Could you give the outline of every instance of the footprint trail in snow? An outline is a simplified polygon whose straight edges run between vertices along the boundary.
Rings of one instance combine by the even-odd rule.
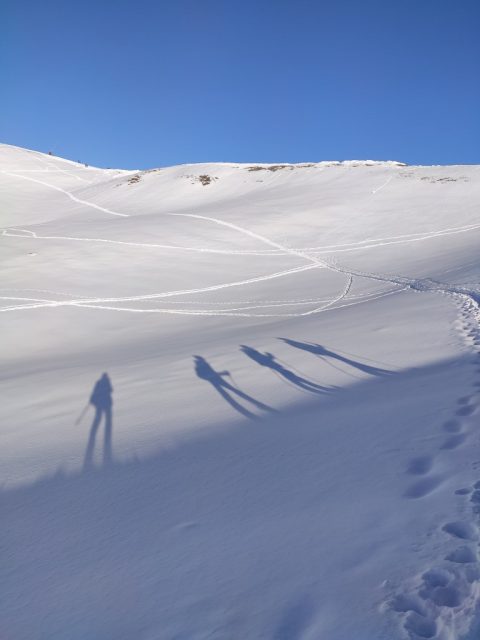
[[[463,519],[445,522],[441,527],[441,532],[451,540],[454,546],[437,565],[433,566],[412,579],[387,601],[387,606],[401,616],[402,623],[405,631],[412,640],[427,638],[442,640],[455,640],[469,631],[480,594],[479,528],[480,524],[480,480],[471,487],[461,487],[454,492],[462,500],[468,500],[472,508],[462,509]],[[458,398],[454,416],[443,423],[442,428],[448,435],[435,453],[410,459],[406,471],[407,475],[422,477],[407,488],[405,497],[411,499],[424,499],[448,479],[435,471],[436,460],[462,445],[475,435],[477,424],[472,418],[480,411],[480,373],[478,366],[480,355],[480,329],[476,316],[472,316],[471,304],[466,299],[461,308],[461,332],[467,344],[473,352],[472,363],[474,378],[472,393]]]

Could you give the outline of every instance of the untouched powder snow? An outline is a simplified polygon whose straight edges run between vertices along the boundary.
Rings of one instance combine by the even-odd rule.
[[[480,411],[480,166],[411,167],[397,162],[356,161],[269,165],[228,163],[188,165],[143,171],[103,170],[17,147],[0,145],[2,374],[2,491],[0,637],[12,640],[330,640],[471,639],[478,636],[480,584],[480,444],[478,434]]]

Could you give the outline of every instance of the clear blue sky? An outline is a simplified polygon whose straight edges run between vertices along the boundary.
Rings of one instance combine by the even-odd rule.
[[[395,159],[415,164],[480,163],[480,0],[0,0],[0,42],[1,68],[0,141],[53,153],[97,165],[139,168],[203,161],[294,162],[334,159]]]

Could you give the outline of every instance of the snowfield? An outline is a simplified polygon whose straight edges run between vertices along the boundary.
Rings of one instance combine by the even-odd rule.
[[[480,166],[409,167],[397,162],[352,161],[291,165],[196,164],[143,171],[100,169],[8,145],[0,145],[2,400],[2,489],[0,638],[7,640],[386,640],[412,639],[464,640],[478,637],[480,586],[479,533],[480,519]]]

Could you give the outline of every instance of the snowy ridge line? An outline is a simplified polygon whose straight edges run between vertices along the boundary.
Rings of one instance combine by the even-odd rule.
[[[51,156],[43,152],[24,148],[16,145],[9,145],[2,143],[0,146],[13,148],[25,153],[26,152],[33,155],[38,156],[41,161],[45,161],[50,159],[54,159],[55,161],[64,163],[70,166],[78,167],[78,168],[87,170],[98,169],[97,167],[88,167],[81,166],[81,164],[71,160],[66,159],[60,156],[53,155]]]
[[[119,172],[125,174],[136,172],[136,170],[119,169],[111,168],[107,169],[91,165],[86,165],[83,163],[67,159],[57,155],[52,155],[39,151],[28,149],[15,145],[0,143],[0,147],[6,147],[18,150],[23,153],[27,153],[38,157],[39,160],[44,163],[49,162],[55,166],[58,166],[53,163],[62,163],[76,169],[88,172],[96,171],[104,174],[108,174],[112,172]],[[24,171],[24,169],[20,169],[19,170]]]
[[[65,169],[58,168],[51,160],[47,160],[47,158],[43,157],[42,156],[41,160],[48,168],[53,167],[54,167],[55,171],[57,171],[76,178],[78,180],[90,184],[90,181],[87,180],[76,175],[70,171],[69,171]]]
[[[63,169],[58,168],[34,169],[13,168],[15,167],[11,168],[4,169],[4,171],[10,172],[27,173],[67,173],[68,175],[72,175],[72,177],[77,177],[70,171]],[[79,171],[85,167],[78,167]],[[77,178],[88,182],[90,182],[86,180],[81,178]]]
[[[13,173],[8,172],[3,170],[0,170],[2,174],[12,177],[21,178],[47,187],[62,193],[75,202],[95,209],[109,214],[121,217],[131,217],[127,214],[121,213],[113,211],[90,202],[76,197],[68,191],[59,187],[43,181],[33,178]]]

